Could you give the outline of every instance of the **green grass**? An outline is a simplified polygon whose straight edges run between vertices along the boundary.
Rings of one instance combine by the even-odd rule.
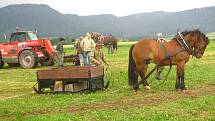
[[[153,121],[168,120],[215,120],[215,93],[207,93],[207,90],[204,95],[200,95],[194,98],[188,96],[183,98],[183,94],[174,91],[175,80],[176,76],[176,68],[173,67],[166,82],[160,86],[156,86],[163,82],[155,81],[152,75],[149,80],[153,80],[151,84],[152,89],[150,92],[146,92],[141,88],[138,95],[134,95],[133,91],[127,86],[127,75],[128,53],[131,43],[127,42],[119,43],[119,50],[114,54],[107,54],[107,48],[103,48],[108,61],[111,65],[106,73],[105,79],[111,81],[108,90],[98,91],[94,93],[68,94],[44,94],[40,95],[33,92],[32,87],[36,81],[36,71],[39,69],[45,69],[50,67],[39,67],[35,69],[21,69],[20,67],[10,68],[6,67],[0,70],[0,120],[17,120],[36,121],[41,120],[60,121],[64,120],[69,121],[80,121],[84,120],[89,121],[101,120],[108,121],[114,120],[121,121],[136,121],[149,120]],[[215,69],[213,65],[215,64],[215,42],[210,42],[203,58],[199,59],[191,58],[189,62],[186,65],[185,76],[185,80],[188,90],[197,90],[201,87],[205,87],[215,84]],[[73,53],[73,46],[65,46],[67,55]],[[165,72],[161,73],[164,77],[167,72],[169,67],[166,67]],[[161,97],[166,95],[167,96],[172,95],[173,97],[166,99]],[[149,101],[149,99],[154,99],[155,97],[159,97],[158,99]],[[133,105],[131,101],[135,101],[138,104]],[[72,64],[67,63],[66,66],[71,66]],[[75,109],[78,111],[71,111]]]

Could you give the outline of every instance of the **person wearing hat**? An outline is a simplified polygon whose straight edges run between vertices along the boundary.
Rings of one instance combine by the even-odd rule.
[[[165,40],[162,33],[157,33],[157,41],[162,43],[165,42],[167,41]]]
[[[156,75],[156,79],[158,80],[162,80],[161,76],[160,76],[162,72],[165,68],[164,66],[157,68]],[[157,42],[162,43],[166,42],[166,40],[164,38],[162,33],[157,33]]]
[[[80,45],[81,42],[83,38],[82,36],[77,39],[76,40],[74,45],[75,53],[77,56],[78,54],[80,65],[81,66],[85,65],[84,64],[83,55],[83,51]]]
[[[56,55],[57,56],[55,60],[56,60],[56,63],[58,67],[63,67],[64,62],[63,64],[64,58],[64,53],[63,42],[66,40],[63,38],[59,38],[59,41],[56,46],[56,52],[57,50]]]
[[[102,65],[102,63],[106,63],[104,64],[109,65],[106,60],[102,49],[103,44],[101,43],[97,43],[95,49],[91,54],[91,63],[95,64],[97,66]]]
[[[81,47],[83,51],[83,55],[84,63],[85,66],[90,65],[90,52],[94,50],[95,46],[95,43],[93,39],[91,39],[91,37],[90,33],[87,33],[83,39],[82,40],[80,44],[80,48]]]

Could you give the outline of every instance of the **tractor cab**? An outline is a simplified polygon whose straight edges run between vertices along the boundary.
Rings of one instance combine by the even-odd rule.
[[[17,42],[15,41],[20,42],[24,42],[26,40],[38,40],[38,38],[35,32],[29,31],[21,31],[19,32],[15,32],[11,34],[10,42]]]

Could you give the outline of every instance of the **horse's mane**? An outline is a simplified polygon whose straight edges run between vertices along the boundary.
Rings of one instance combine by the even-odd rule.
[[[205,38],[205,34],[200,31],[201,30],[196,29],[191,31],[187,31],[187,30],[182,32],[182,35],[185,36],[189,34],[192,36],[204,36]]]
[[[184,36],[185,36],[189,34],[191,36],[203,36],[205,38],[206,37],[204,33],[203,33],[198,29],[194,29],[196,30],[189,30],[191,31],[186,30],[180,33]],[[178,35],[174,35],[176,36],[172,39],[176,39]]]

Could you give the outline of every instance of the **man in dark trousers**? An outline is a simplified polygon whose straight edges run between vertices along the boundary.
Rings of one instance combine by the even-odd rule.
[[[161,68],[160,66],[157,70],[156,75],[156,79],[158,80],[162,80],[161,76],[160,75],[162,71],[163,71],[165,67],[163,65]],[[157,36],[157,41],[161,43],[165,43],[166,41],[164,38],[162,33],[158,33]]]
[[[64,60],[64,53],[63,42],[66,40],[63,38],[59,38],[59,42],[57,43],[56,50],[57,50],[56,54],[57,58],[56,56],[56,62],[58,67],[63,67],[64,62],[63,64]]]

